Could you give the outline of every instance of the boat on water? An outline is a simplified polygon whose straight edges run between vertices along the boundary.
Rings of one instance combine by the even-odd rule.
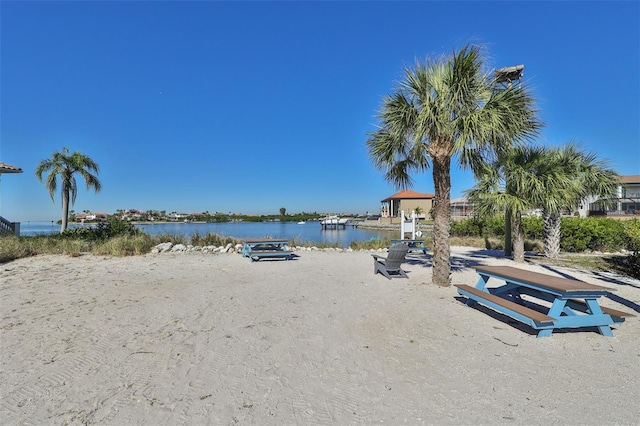
[[[350,219],[344,218],[340,218],[337,216],[330,216],[321,220],[321,225],[346,225],[349,220]]]
[[[296,223],[299,225],[303,225],[307,222],[303,221],[300,221]]]

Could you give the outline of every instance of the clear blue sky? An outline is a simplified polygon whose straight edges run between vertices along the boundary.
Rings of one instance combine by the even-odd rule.
[[[469,42],[486,45],[490,68],[525,64],[525,81],[531,87],[546,126],[537,142],[552,146],[575,140],[605,159],[622,175],[640,174],[640,2],[603,2],[197,2],[109,1],[39,2],[1,1],[0,161],[23,168],[24,174],[2,174],[0,215],[12,221],[59,220],[61,206],[58,194],[53,205],[46,189],[33,175],[38,162],[64,147],[87,154],[100,164],[101,193],[87,192],[78,175],[79,192],[74,209],[113,213],[118,209],[277,214],[282,206],[289,212],[379,212],[380,200],[398,191],[371,165],[365,145],[367,133],[375,129],[375,116],[384,95],[390,93],[407,65],[454,51]],[[471,173],[453,170],[452,199],[474,184]],[[431,172],[416,177],[415,191],[433,192]]]

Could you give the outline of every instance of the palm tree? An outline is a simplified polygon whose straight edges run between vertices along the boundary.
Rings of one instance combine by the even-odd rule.
[[[548,150],[544,147],[520,146],[501,153],[497,160],[490,164],[486,164],[476,172],[477,184],[465,192],[469,199],[473,203],[475,211],[481,216],[493,216],[501,212],[506,212],[505,220],[511,220],[511,229],[513,233],[513,255],[514,261],[520,263],[524,262],[524,232],[522,226],[522,215],[525,211],[538,208],[544,205],[555,206],[564,204],[571,187],[575,184],[567,173],[553,163]],[[551,188],[559,188],[556,192],[550,193]],[[505,245],[505,254],[509,251]]]
[[[62,202],[62,219],[61,232],[65,231],[67,227],[69,209],[70,205],[74,205],[77,194],[77,184],[74,174],[78,173],[84,178],[87,190],[94,189],[97,194],[101,188],[101,184],[97,177],[90,172],[99,173],[99,165],[89,157],[77,151],[71,154],[68,148],[63,148],[62,152],[54,152],[50,159],[45,159],[41,161],[36,169],[35,174],[38,179],[45,184],[49,192],[51,198],[54,202],[54,194],[58,187],[58,177],[60,177]],[[43,181],[43,173],[49,172],[46,177],[46,181]]]
[[[578,207],[588,196],[606,196],[614,194],[619,181],[619,177],[616,172],[609,168],[607,162],[603,160],[598,160],[595,154],[583,152],[577,144],[570,143],[565,146],[549,150],[546,164],[560,173],[564,173],[569,177],[559,186],[550,186],[545,189],[547,196],[542,202],[544,227],[544,251],[546,257],[556,258],[560,251],[561,226],[560,213],[563,208],[572,210]]]
[[[502,210],[510,213],[513,227],[513,257],[516,262],[524,262],[524,234],[521,224],[521,216],[524,211],[539,208],[543,209],[545,256],[556,257],[560,249],[560,214],[563,209],[573,209],[588,196],[596,196],[609,195],[615,190],[618,179],[617,174],[606,167],[606,162],[598,161],[594,154],[584,153],[574,143],[561,147],[518,147],[507,152],[503,152],[498,160],[484,168],[476,174],[478,182],[472,189],[466,192],[472,202],[476,205],[478,213],[482,215],[493,215]]]
[[[523,85],[504,87],[498,86],[492,73],[484,69],[481,47],[468,45],[450,57],[419,64],[413,69],[406,69],[404,78],[393,93],[385,98],[379,116],[380,123],[377,131],[371,133],[367,145],[374,165],[385,173],[385,179],[402,189],[413,185],[412,172],[422,173],[431,168],[435,187],[434,210],[434,234],[433,283],[442,286],[450,286],[450,213],[451,161],[456,156],[460,167],[477,169],[498,151],[522,142],[536,134],[541,125],[533,108],[533,99]]]

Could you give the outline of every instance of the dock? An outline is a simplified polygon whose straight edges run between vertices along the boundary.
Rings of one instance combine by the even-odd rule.
[[[346,229],[347,226],[351,226],[356,227],[360,221],[344,218],[339,218],[336,216],[328,217],[319,221],[323,230],[332,229]]]

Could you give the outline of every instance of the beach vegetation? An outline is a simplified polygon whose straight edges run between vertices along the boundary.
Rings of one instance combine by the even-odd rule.
[[[349,247],[354,250],[377,250],[382,248],[386,248],[391,247],[392,243],[390,238],[374,238],[369,240],[361,241],[357,241],[351,242]],[[426,240],[424,244],[428,246],[428,242]]]
[[[562,231],[560,244],[562,251],[573,253],[598,252],[616,252],[625,250],[635,254],[640,250],[640,219],[621,220],[599,217],[577,218],[579,217],[561,217],[561,225]],[[456,238],[482,239],[494,241],[501,240],[504,235],[505,215],[501,215],[487,218],[476,217],[452,222],[451,229],[452,241]],[[537,252],[544,253],[544,222],[542,218],[535,216],[522,217],[523,239],[541,247]],[[492,243],[492,247],[486,247],[494,249],[498,247],[498,243]],[[457,242],[455,245],[469,245]],[[504,242],[499,247],[504,248]],[[477,246],[476,243],[469,246]],[[525,246],[525,250],[531,250]]]
[[[69,228],[62,232],[61,235],[66,236],[72,239],[75,238],[90,241],[98,241],[120,236],[134,236],[142,234],[142,231],[137,228],[131,223],[116,216],[109,216],[105,221],[99,222],[94,226],[89,227]]]
[[[111,238],[101,241],[93,246],[91,250],[92,254],[115,256],[119,257],[148,254],[156,244],[153,239],[146,234],[143,233],[138,235],[123,235]]]
[[[69,216],[69,209],[75,202],[78,190],[75,174],[80,174],[85,181],[87,191],[93,189],[97,194],[101,189],[101,183],[98,178],[99,166],[93,159],[77,151],[72,153],[66,147],[60,152],[54,152],[50,158],[42,160],[37,167],[35,171],[35,175],[40,181],[44,183],[54,204],[55,202],[55,194],[58,188],[58,178],[60,181],[60,187],[62,207],[61,233],[66,230]]]
[[[414,185],[413,173],[421,174],[431,169],[435,191],[433,211],[434,224],[433,241],[433,283],[442,286],[450,286],[450,219],[451,163],[454,158],[460,168],[476,171],[496,157],[497,153],[524,142],[536,135],[542,125],[533,106],[533,99],[525,84],[501,86],[492,71],[486,70],[482,47],[468,45],[448,57],[419,63],[413,68],[406,68],[404,77],[391,95],[386,96],[378,116],[379,124],[366,143],[374,166],[384,172],[384,178],[398,188],[408,188]]]
[[[221,246],[225,246],[229,244],[233,244],[233,245],[241,243],[239,239],[210,232],[202,235],[196,232],[189,239],[189,244],[196,246],[214,246],[218,247]]]
[[[640,280],[640,219],[624,221],[602,218],[583,219],[563,217],[563,240],[568,239],[563,254],[553,259],[540,256],[528,256],[526,261],[568,267],[578,267],[589,270],[617,272]],[[80,234],[72,233],[18,237],[10,234],[0,235],[0,263],[31,256],[46,254],[61,254],[75,257],[86,254],[113,256],[143,255],[151,252],[152,248],[164,242],[197,246],[225,246],[230,243],[237,244],[242,240],[211,233],[203,235],[194,234],[190,238],[177,234],[148,235],[141,232],[134,235],[124,234],[102,239],[83,238]],[[504,250],[504,216],[487,219],[474,218],[452,223],[451,245],[493,250]],[[522,219],[525,232],[525,251],[539,253],[543,252],[542,233],[542,219],[537,217],[527,217]],[[376,250],[388,248],[391,244],[391,238],[376,238],[365,241],[353,241],[349,247],[353,250]],[[344,249],[339,244],[305,242],[293,238],[290,246]],[[581,236],[574,238],[570,236],[582,223],[587,230],[577,231]],[[591,252],[590,247],[594,249],[609,249],[614,253]],[[587,247],[585,252],[568,252],[580,247]],[[425,246],[432,247],[432,240],[426,237]],[[574,240],[583,241],[579,245]],[[629,254],[620,251],[629,250]]]

